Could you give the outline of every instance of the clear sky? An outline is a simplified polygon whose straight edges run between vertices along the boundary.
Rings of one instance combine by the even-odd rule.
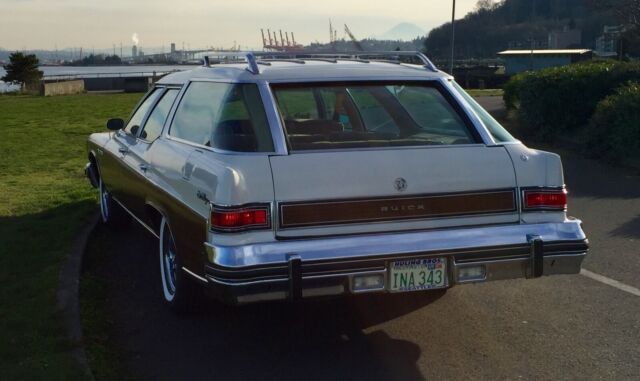
[[[257,48],[261,46],[260,28],[280,29],[294,32],[297,42],[305,44],[316,41],[327,42],[329,38],[328,28],[329,18],[339,27],[338,38],[344,37],[342,25],[346,22],[357,38],[379,35],[401,22],[410,22],[427,31],[450,19],[452,0],[398,0],[394,1],[356,0],[317,0],[313,1],[297,0],[123,0],[0,0],[0,47],[7,49],[49,49],[71,47],[82,47],[109,48],[114,44],[132,45],[132,34],[137,33],[141,46],[154,47],[167,46],[174,41],[180,49],[183,42],[193,49],[212,46],[230,48],[235,41],[243,47]],[[475,7],[476,0],[457,0],[457,18],[461,17]]]

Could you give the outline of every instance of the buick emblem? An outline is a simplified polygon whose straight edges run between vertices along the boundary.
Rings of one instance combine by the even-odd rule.
[[[401,192],[407,189],[407,183],[405,179],[403,178],[397,178],[394,182],[394,187],[397,191]]]

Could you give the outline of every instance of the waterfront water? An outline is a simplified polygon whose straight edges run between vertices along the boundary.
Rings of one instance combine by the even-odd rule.
[[[110,74],[116,73],[119,74],[134,73],[143,72],[147,73],[156,72],[166,72],[180,70],[188,70],[198,66],[184,65],[123,65],[121,66],[86,66],[81,67],[67,66],[41,66],[40,69],[44,72],[44,76],[69,75],[92,75],[105,73]],[[4,69],[0,65],[0,77],[4,76],[6,73]]]
[[[123,75],[137,73],[146,73],[150,74],[154,72],[159,73],[164,73],[174,71],[188,70],[197,67],[197,65],[123,65],[121,66],[92,66],[88,67],[60,66],[41,66],[40,68],[43,72],[45,77],[58,76],[80,76],[84,75],[93,76],[105,74],[114,74]],[[12,86],[0,81],[0,93],[8,91],[14,91],[20,88],[16,86]],[[0,79],[7,73],[0,65]]]

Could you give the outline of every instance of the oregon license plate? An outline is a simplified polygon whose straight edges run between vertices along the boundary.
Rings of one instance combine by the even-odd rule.
[[[443,288],[447,287],[446,257],[438,257],[436,258],[410,259],[390,262],[390,269],[389,290],[392,292],[403,292]]]

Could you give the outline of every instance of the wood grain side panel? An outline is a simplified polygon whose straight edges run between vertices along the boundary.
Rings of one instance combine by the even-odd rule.
[[[473,215],[503,213],[516,211],[515,190],[510,190],[457,194],[431,195],[400,198],[394,198],[296,203],[286,203],[280,204],[280,228],[286,228],[326,225],[373,222]]]

